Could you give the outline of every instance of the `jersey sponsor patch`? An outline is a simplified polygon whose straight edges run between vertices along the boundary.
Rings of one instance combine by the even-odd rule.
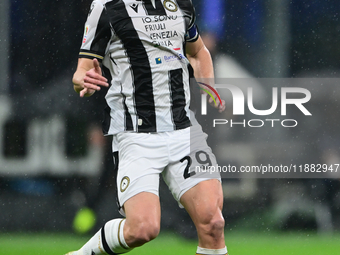
[[[181,60],[185,57],[181,54],[177,54],[179,55],[168,55],[164,56],[165,63],[166,62],[168,62]]]
[[[156,64],[161,64],[162,62],[161,58],[159,57],[155,59]]]
[[[90,28],[88,25],[85,27],[83,39],[83,43],[85,43],[87,39],[87,36]]]

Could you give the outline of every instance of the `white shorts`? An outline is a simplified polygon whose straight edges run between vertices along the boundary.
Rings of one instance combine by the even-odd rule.
[[[207,136],[198,124],[189,128],[169,132],[153,133],[138,133],[130,132],[120,133],[114,136],[114,140],[115,146],[118,146],[119,158],[117,181],[118,199],[121,207],[128,199],[141,192],[149,192],[158,196],[159,184],[159,175],[162,174],[164,180],[175,198],[181,207],[180,200],[181,196],[188,190],[204,180],[213,179],[220,179],[220,173],[206,173],[199,171],[195,172],[196,166],[217,166],[216,159],[206,141]]]

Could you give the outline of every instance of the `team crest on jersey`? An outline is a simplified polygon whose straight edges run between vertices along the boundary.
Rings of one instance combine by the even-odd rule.
[[[120,184],[120,191],[123,192],[127,189],[130,183],[130,178],[126,176],[124,177],[123,178]]]
[[[174,12],[176,12],[178,9],[177,5],[171,0],[165,0],[163,3],[164,7],[169,11]]]

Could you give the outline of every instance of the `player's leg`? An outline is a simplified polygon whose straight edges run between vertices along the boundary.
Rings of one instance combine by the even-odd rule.
[[[159,149],[155,153],[155,148],[163,148],[164,146],[157,144],[157,138],[152,139],[153,135],[147,134],[124,133],[117,136],[119,147],[119,167],[117,179],[118,194],[119,202],[123,207],[127,219],[115,219],[106,223],[104,227],[87,243],[74,255],[93,255],[106,253],[109,254],[122,254],[153,239],[158,235],[160,226],[160,204],[158,196],[159,180],[159,175],[164,167],[164,161]]]
[[[119,204],[123,205],[124,213],[126,216],[126,222],[124,228],[124,239],[129,247],[138,247],[153,239],[158,235],[160,228],[160,217],[161,212],[158,194],[159,184],[159,176],[166,164],[166,157],[167,155],[166,150],[159,149],[165,147],[164,142],[159,143],[159,139],[157,134],[148,134],[126,133],[117,136],[117,142],[119,145],[119,169],[117,177],[117,192],[119,200]]]
[[[126,219],[121,218],[112,220],[106,223],[79,251],[68,254],[77,255],[85,255],[110,254],[112,255],[125,253],[136,247],[140,246],[158,236],[160,228],[160,205],[158,196],[152,193],[146,192],[142,192],[127,200],[124,204],[124,210],[126,214]]]
[[[220,181],[216,179],[209,179],[201,182],[183,194],[180,200],[181,203],[185,208],[191,217],[196,227],[199,241],[198,246],[197,254],[218,254],[223,255],[227,253],[224,237],[224,219],[222,215],[223,197],[221,185]]]
[[[163,173],[163,178],[168,185],[175,198],[187,210],[195,225],[198,233],[199,243],[197,254],[216,254],[223,255],[227,254],[224,238],[224,220],[222,214],[223,196],[220,179],[220,173],[214,172],[198,171],[203,166],[217,166],[216,159],[206,142],[206,136],[198,124],[192,126],[189,130],[184,130],[177,132],[175,137],[171,137],[174,142],[170,144],[172,153],[171,158],[171,164],[167,167]]]
[[[128,246],[132,248],[140,246],[145,243],[150,241],[158,236],[160,229],[160,221],[161,213],[160,206],[159,197],[152,193],[146,192],[142,192],[133,197],[124,203],[124,208],[126,215],[126,222],[124,228],[124,238]]]

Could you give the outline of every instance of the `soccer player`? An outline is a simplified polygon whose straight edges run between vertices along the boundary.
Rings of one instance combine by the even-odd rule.
[[[224,237],[224,220],[221,212],[223,199],[220,174],[206,174],[195,170],[197,166],[217,166],[216,160],[206,142],[206,136],[189,110],[190,98],[189,82],[193,72],[196,78],[213,78],[213,68],[210,54],[202,42],[195,24],[195,15],[191,0],[95,0],[92,4],[86,24],[78,62],[78,66],[73,78],[74,89],[82,96],[90,96],[104,86],[110,86],[106,98],[108,107],[103,125],[104,134],[113,136],[113,151],[119,151],[119,163],[117,181],[119,201],[124,218],[109,221],[79,250],[68,254],[77,255],[120,254],[125,253],[157,237],[160,230],[160,203],[158,195],[159,175],[161,174],[180,206],[185,208],[191,217],[196,227],[198,236],[197,254],[227,254]],[[223,102],[214,106],[222,112],[225,107]]]

